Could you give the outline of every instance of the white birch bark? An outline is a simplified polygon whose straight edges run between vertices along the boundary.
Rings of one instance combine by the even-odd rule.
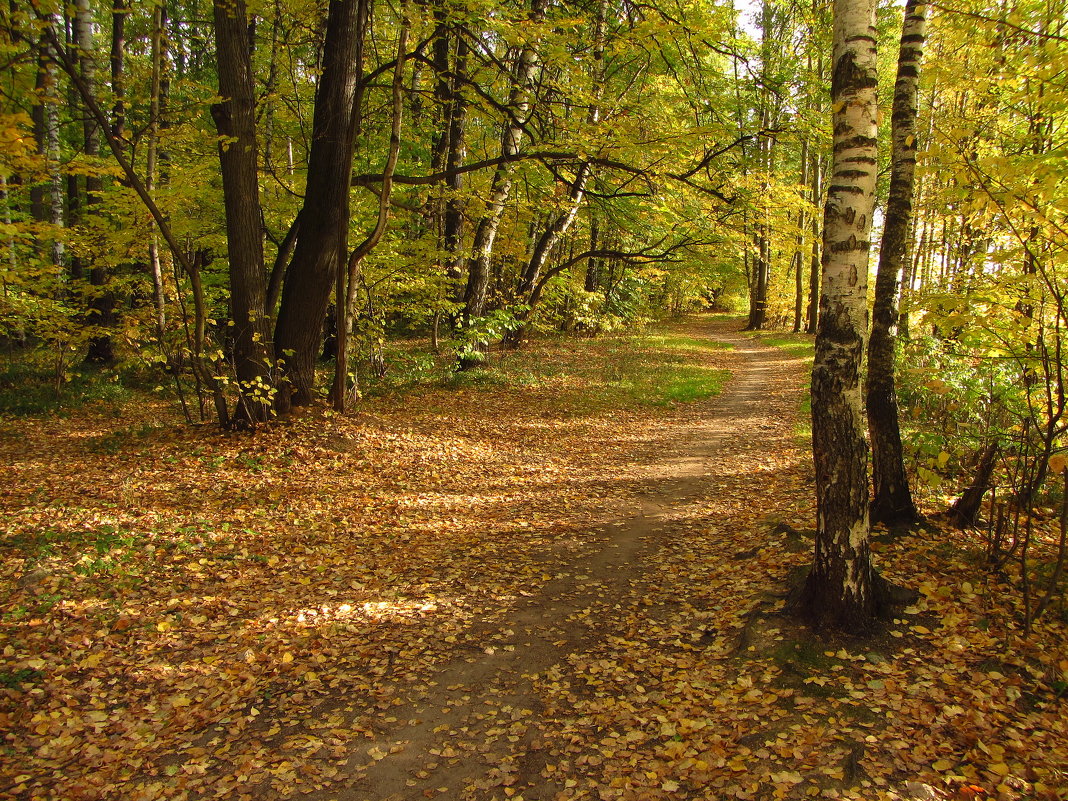
[[[832,93],[834,152],[824,216],[821,301],[812,379],[813,444],[817,489],[817,534],[814,562],[801,598],[801,611],[814,623],[858,632],[868,628],[879,611],[879,581],[871,565],[869,545],[869,498],[865,428],[860,379],[867,329],[867,286],[871,223],[877,176],[877,88],[875,0],[835,0]]]

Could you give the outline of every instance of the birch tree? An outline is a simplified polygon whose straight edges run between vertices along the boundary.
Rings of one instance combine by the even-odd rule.
[[[911,219],[916,153],[916,128],[919,70],[925,36],[927,0],[908,0],[905,8],[892,113],[892,147],[890,188],[875,288],[866,395],[866,405],[872,453],[874,497],[871,511],[873,522],[896,524],[915,521],[918,516],[904,468],[894,373],[894,339],[891,329],[896,320],[896,303],[899,276],[905,260],[906,242]]]
[[[799,598],[799,612],[814,624],[856,632],[867,630],[881,611],[883,583],[871,564],[869,541],[869,490],[860,375],[867,328],[866,303],[871,222],[877,180],[877,77],[875,0],[835,0],[832,87],[834,154],[824,213],[821,299],[811,386],[814,458],[817,490],[817,531],[813,564]]]

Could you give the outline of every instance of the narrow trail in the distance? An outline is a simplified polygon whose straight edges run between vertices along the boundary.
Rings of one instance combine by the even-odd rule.
[[[670,586],[673,561],[696,544],[696,532],[715,532],[729,519],[759,520],[776,511],[774,476],[767,471],[775,453],[793,441],[801,374],[797,361],[722,322],[701,322],[687,332],[691,337],[711,339],[731,348],[732,377],[718,397],[648,419],[628,481],[610,489],[617,507],[625,510],[561,549],[545,582],[530,594],[517,594],[515,602],[492,619],[477,621],[485,646],[439,666],[413,693],[397,700],[384,724],[375,728],[362,753],[351,756],[349,788],[324,794],[323,798],[383,801],[437,797],[464,799],[552,799],[572,797],[587,769],[576,765],[567,754],[596,751],[599,733],[570,718],[554,689],[583,685],[579,672],[611,642],[628,642],[677,624],[679,598]],[[750,584],[763,577],[746,575],[737,581],[739,606],[746,604]],[[733,562],[732,567],[744,573],[745,562]]]

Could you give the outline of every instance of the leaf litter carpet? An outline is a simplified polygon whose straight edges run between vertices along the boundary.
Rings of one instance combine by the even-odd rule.
[[[736,323],[700,321],[686,332],[735,346],[694,356],[735,374],[720,397],[666,409],[583,410],[564,385],[446,392],[386,402],[346,418],[311,416],[249,438],[221,436],[159,421],[121,428],[106,418],[4,422],[0,452],[10,471],[0,502],[4,514],[0,686],[0,796],[23,799],[538,799],[1067,798],[1064,622],[1050,620],[1026,638],[1016,629],[1008,591],[963,559],[968,543],[950,547],[929,531],[879,548],[883,574],[922,593],[875,641],[818,640],[779,616],[789,576],[809,561],[813,513],[810,458],[796,433],[806,367],[788,354],[735,333]],[[583,360],[583,342],[551,358]]]

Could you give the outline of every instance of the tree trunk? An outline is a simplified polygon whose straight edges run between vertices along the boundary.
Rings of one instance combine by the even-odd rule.
[[[61,168],[61,137],[58,107],[58,73],[56,59],[56,26],[62,22],[54,16],[46,21],[51,26],[42,35],[39,45],[39,59],[35,90],[36,100],[33,110],[33,118],[38,150],[45,162],[48,178],[46,185],[42,187],[38,196],[33,196],[31,200],[34,219],[51,223],[57,229],[63,228],[65,223],[63,188]],[[56,278],[62,280],[65,249],[63,240],[57,236],[51,240],[50,255]]]
[[[275,333],[275,348],[284,365],[285,375],[277,397],[277,409],[284,414],[294,405],[308,405],[315,397],[315,368],[325,315],[345,249],[341,247],[349,222],[349,198],[353,157],[357,82],[362,68],[357,54],[366,29],[370,0],[330,0],[323,54],[323,66],[315,103],[304,204],[301,211],[301,228],[292,259],[285,276]]]
[[[815,334],[817,329],[819,309],[821,266],[821,248],[820,223],[818,216],[814,214],[811,220],[811,244],[809,286],[809,298],[806,325],[806,333]],[[811,156],[810,176],[811,180],[811,199],[814,206],[819,207],[822,197],[822,184],[823,162],[814,147]]]
[[[104,365],[114,364],[116,358],[112,338],[107,329],[113,327],[116,321],[115,309],[116,301],[114,293],[108,286],[110,282],[110,271],[100,259],[95,259],[89,270],[89,282],[92,289],[86,322],[99,330],[90,338],[85,359],[88,363]],[[74,4],[73,41],[77,56],[81,78],[90,89],[96,81],[96,68],[92,24],[92,11],[89,0],[77,0]],[[91,161],[100,155],[100,139],[101,133],[97,120],[90,114],[83,117],[83,151]],[[103,181],[100,176],[91,174],[85,177],[85,216],[91,215],[103,188]]]
[[[241,398],[233,419],[240,424],[262,422],[270,417],[273,385],[270,368],[269,333],[266,310],[266,283],[264,269],[259,196],[254,85],[250,53],[249,26],[244,0],[214,0],[214,15],[221,101],[212,107],[212,114],[220,136],[219,155],[224,192],[234,344],[234,366]]]
[[[147,149],[145,184],[150,195],[154,195],[156,184],[156,175],[159,151],[160,116],[162,104],[162,78],[165,44],[164,13],[162,4],[154,8],[151,41],[151,63],[150,114]],[[153,229],[149,245],[149,264],[153,286],[153,298],[156,314],[156,326],[161,348],[165,347],[166,322],[165,301],[162,266],[157,235]]]
[[[982,454],[976,474],[972,482],[964,491],[961,496],[952,503],[949,512],[950,519],[960,528],[967,528],[977,525],[984,495],[991,489],[991,480],[1000,450],[999,444],[995,439],[987,444]]]
[[[585,291],[591,293],[599,290],[601,281],[601,268],[602,260],[592,257],[588,260],[585,274],[584,285]],[[599,226],[596,214],[591,211],[590,218],[590,250],[595,252],[598,248],[599,240]]]
[[[792,330],[795,334],[801,331],[803,320],[804,294],[803,268],[805,259],[803,251],[804,241],[804,229],[806,222],[805,210],[800,209],[797,216],[797,232],[795,242],[795,251],[793,259],[793,266],[795,270],[795,288],[794,317]],[[800,158],[801,168],[800,184],[803,188],[801,192],[802,201],[807,190],[809,162],[809,145],[806,138],[802,142]]]
[[[904,466],[895,383],[895,342],[892,330],[895,322],[899,275],[904,262],[912,208],[916,154],[916,127],[919,68],[923,50],[927,5],[925,0],[908,0],[905,7],[892,116],[892,149],[890,188],[875,288],[871,335],[868,351],[868,372],[866,392],[866,405],[872,453],[874,495],[871,510],[872,521],[895,525],[915,522],[920,517],[911,494]]]
[[[448,173],[446,180],[447,191],[443,217],[442,246],[446,256],[445,270],[448,277],[458,283],[462,274],[462,258],[460,251],[462,242],[464,217],[462,200],[459,196],[463,186],[463,174],[456,171],[466,156],[465,136],[467,101],[463,92],[463,84],[466,80],[468,44],[462,32],[458,32],[456,38],[454,68],[449,78],[448,101],[448,139],[445,151],[444,167]]]
[[[468,281],[464,296],[463,322],[469,328],[484,314],[488,288],[490,283],[490,263],[496,236],[511,189],[513,166],[509,161],[503,161],[495,171],[485,212],[476,226],[471,256],[468,263]],[[508,160],[519,152],[523,134],[523,125],[529,115],[533,85],[539,61],[537,53],[531,42],[523,46],[519,54],[515,79],[508,105],[512,112],[504,125],[501,142],[501,156]],[[544,17],[547,0],[531,0],[530,23],[539,24]],[[461,368],[467,368],[479,363],[479,359],[461,359]],[[487,343],[477,343],[478,349],[484,349]]]
[[[812,381],[813,445],[817,493],[817,531],[813,565],[798,600],[799,612],[817,627],[827,626],[851,632],[865,632],[884,610],[883,584],[871,563],[869,543],[869,489],[860,378],[866,331],[866,292],[871,224],[877,176],[877,85],[875,0],[834,0],[833,108],[834,162],[824,214],[823,281]]]
[[[352,327],[356,280],[361,273],[363,260],[376,246],[385,232],[388,223],[393,180],[400,149],[400,139],[403,110],[403,78],[406,62],[409,21],[405,16],[398,34],[397,51],[391,93],[392,110],[389,143],[386,162],[383,169],[378,214],[374,228],[350,254],[343,272],[339,271],[336,289],[336,310],[337,347],[334,380],[332,388],[332,405],[337,412],[345,412],[348,383],[348,334]]]
[[[125,24],[129,12],[129,0],[113,0],[112,9],[112,31],[110,57],[110,69],[112,93],[114,97],[114,104],[112,112],[112,135],[120,139],[124,135],[126,111],[125,104]],[[156,14],[154,10],[153,19],[155,20]]]

